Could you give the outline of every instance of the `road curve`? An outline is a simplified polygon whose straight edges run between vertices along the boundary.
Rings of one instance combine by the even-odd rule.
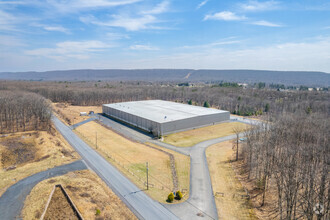
[[[153,200],[149,197],[141,190],[136,186],[127,178],[122,174],[107,161],[83,141],[67,126],[62,123],[58,118],[54,116],[52,120],[57,129],[69,143],[73,146],[90,168],[96,172],[106,183],[123,201],[136,215],[140,219],[148,219],[152,220],[157,219],[179,219],[175,215],[161,204]]]
[[[7,189],[5,193],[0,197],[0,219],[7,220],[17,219],[21,219],[20,215],[23,207],[24,206],[24,202],[27,196],[35,185],[41,181],[52,177],[59,176],[63,175],[69,172],[87,169],[86,165],[80,160],[72,163],[60,166],[44,171],[37,173],[19,181]]]
[[[204,141],[197,144],[191,147],[177,147],[151,138],[127,126],[121,124],[106,117],[100,116],[100,122],[101,122],[127,137],[140,142],[150,142],[185,155],[190,156],[191,160],[190,177],[190,193],[188,201],[178,204],[169,204],[165,206],[172,211],[181,219],[185,219],[189,220],[202,217],[205,219],[218,219],[217,210],[215,203],[211,180],[208,167],[205,151],[211,145],[230,140],[235,139],[237,135],[231,135],[227,136]],[[231,121],[237,121],[248,124],[255,125],[261,122],[258,121],[234,116],[231,116]],[[240,136],[244,136],[243,132]]]

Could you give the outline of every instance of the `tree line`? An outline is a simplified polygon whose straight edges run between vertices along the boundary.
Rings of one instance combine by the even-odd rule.
[[[44,130],[49,128],[51,116],[51,110],[49,102],[45,98],[40,95],[34,93],[18,91],[14,91],[0,90],[0,133],[17,132],[21,131],[36,130]]]
[[[329,136],[330,127],[328,118],[320,114],[287,114],[278,116],[272,123],[263,123],[245,132],[247,138],[246,142],[243,146],[241,156],[245,163],[248,174],[248,178],[255,181],[257,186],[262,192],[262,200],[260,205],[263,206],[266,198],[271,195],[271,188],[276,192],[276,215],[272,218],[281,219],[329,219],[330,197],[330,184],[329,171],[330,159]],[[320,215],[317,214],[317,209],[322,209]]]
[[[195,105],[203,106],[205,102],[209,103],[211,107],[227,110],[234,114],[245,116],[267,114],[271,113],[276,114],[287,112],[295,113],[296,112],[330,112],[330,105],[328,101],[330,96],[328,91],[278,91],[275,89],[264,88],[260,89],[254,88],[230,87],[220,87],[202,83],[191,86],[177,86],[177,83],[159,83],[137,82],[39,82],[18,82],[13,81],[6,84],[6,88],[18,87],[26,91],[37,93],[54,102],[66,102],[75,105],[100,105],[107,103],[142,100],[149,99],[159,99],[184,103],[190,102]]]

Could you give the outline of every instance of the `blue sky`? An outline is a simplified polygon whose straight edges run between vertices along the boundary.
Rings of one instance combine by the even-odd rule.
[[[284,1],[224,0],[23,0],[0,0],[0,71],[39,71],[63,69],[148,68],[181,68],[204,69],[256,69],[279,70],[310,70],[330,72],[330,0],[288,0]]]

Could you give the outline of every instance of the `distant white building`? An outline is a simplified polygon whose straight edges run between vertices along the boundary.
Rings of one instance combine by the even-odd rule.
[[[247,88],[248,84],[246,83],[237,83],[238,85],[244,87],[242,88]]]

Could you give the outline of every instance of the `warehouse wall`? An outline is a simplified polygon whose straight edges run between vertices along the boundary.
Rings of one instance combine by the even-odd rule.
[[[141,129],[150,132],[154,132],[155,130],[158,135],[160,132],[161,127],[159,123],[134,115],[130,114],[126,112],[117,110],[107,106],[102,106],[103,112],[105,114],[109,116],[114,118],[132,125]]]
[[[205,115],[192,118],[179,120],[163,123],[161,124],[162,130],[162,134],[164,135],[181,131],[200,127],[211,125],[230,120],[230,113],[228,112],[224,112],[222,113],[215,114],[209,115]]]
[[[103,106],[103,113],[109,116],[127,123],[146,131],[155,133],[158,135],[164,135],[190,129],[211,125],[222,122],[230,120],[230,112],[224,112],[216,114],[199,116],[192,118],[185,119],[160,123],[162,124],[134,115],[130,114],[126,112],[117,110],[107,106]]]

